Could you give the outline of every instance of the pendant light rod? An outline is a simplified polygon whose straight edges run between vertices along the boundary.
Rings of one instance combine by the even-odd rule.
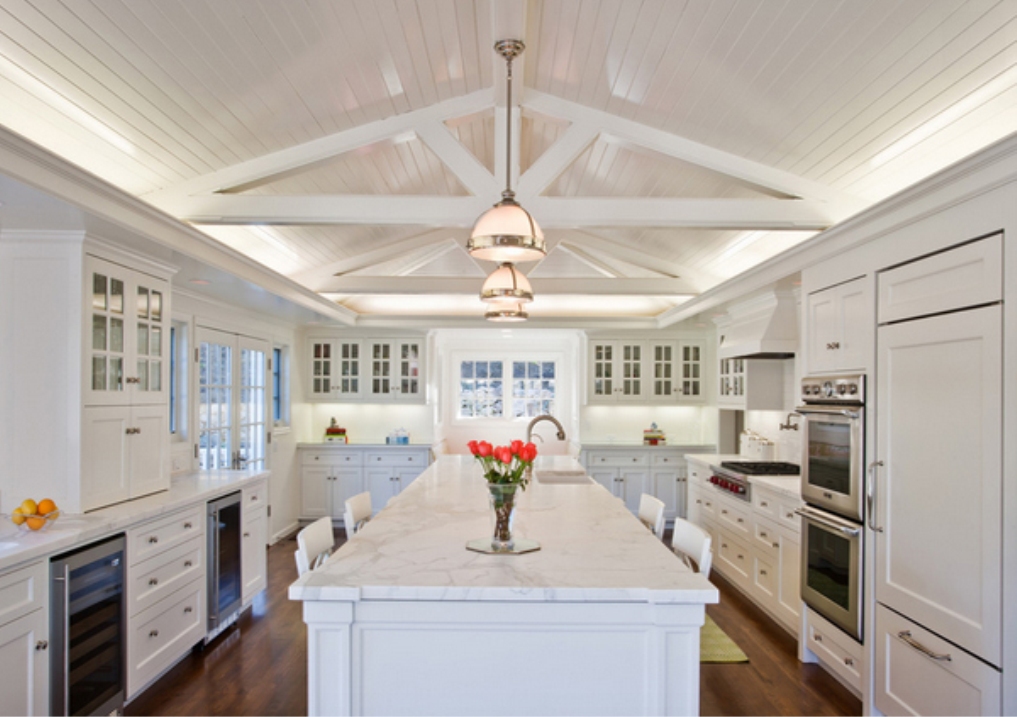
[[[495,49],[506,61],[507,70],[506,81],[506,120],[507,124],[506,133],[506,187],[502,194],[503,199],[513,199],[515,195],[511,187],[512,161],[512,128],[511,124],[512,110],[513,60],[525,50],[524,42],[517,40],[502,40],[495,43]]]

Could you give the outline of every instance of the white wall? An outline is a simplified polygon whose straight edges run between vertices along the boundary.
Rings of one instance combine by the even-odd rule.
[[[744,417],[744,427],[774,442],[776,449],[775,460],[800,463],[802,458],[802,430],[780,430],[779,425],[787,422],[788,414],[797,408],[800,380],[797,368],[799,361],[785,359],[783,380],[784,384],[784,407],[782,411],[746,411]],[[801,424],[801,418],[793,415],[791,423],[795,425]]]

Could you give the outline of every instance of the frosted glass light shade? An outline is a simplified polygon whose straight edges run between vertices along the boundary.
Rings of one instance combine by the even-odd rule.
[[[514,305],[533,300],[532,288],[527,278],[511,263],[505,262],[489,275],[483,285],[480,298],[486,302],[498,305]]]
[[[491,309],[485,313],[485,319],[495,322],[519,322],[528,320],[528,313],[524,311],[521,304],[513,305],[493,305]]]
[[[470,255],[477,259],[502,262],[520,262],[541,260],[546,254],[544,236],[539,226],[530,214],[512,198],[506,198],[480,216],[475,223],[467,244],[467,249]]]

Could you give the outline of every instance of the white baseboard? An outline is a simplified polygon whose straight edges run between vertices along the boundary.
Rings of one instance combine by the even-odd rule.
[[[281,530],[272,535],[269,545],[273,545],[277,543],[290,535],[300,527],[300,523],[297,521],[293,521]]]

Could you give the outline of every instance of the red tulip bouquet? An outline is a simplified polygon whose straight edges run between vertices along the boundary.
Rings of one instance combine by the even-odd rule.
[[[518,487],[525,491],[527,481],[526,470],[531,465],[537,454],[537,447],[533,444],[515,440],[510,445],[494,447],[487,441],[469,441],[468,446],[470,451],[483,468],[484,476],[487,481],[495,520],[494,533],[491,544],[493,550],[497,552],[511,552],[515,546],[512,536],[512,521],[515,505],[515,495]]]

